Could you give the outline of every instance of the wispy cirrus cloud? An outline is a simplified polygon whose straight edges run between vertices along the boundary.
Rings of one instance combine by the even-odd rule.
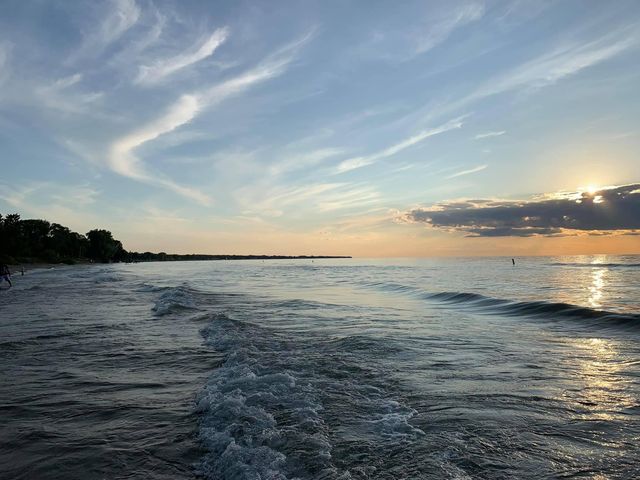
[[[472,168],[457,172],[446,177],[444,178],[449,179],[456,178],[458,177],[467,175],[479,172],[486,169],[489,166],[486,164],[482,165],[480,165]]]
[[[35,89],[35,93],[40,100],[42,105],[65,113],[86,113],[92,105],[103,96],[103,92],[94,91],[84,92],[71,89],[82,81],[83,76],[80,72],[72,75],[58,79],[51,84],[39,87]]]
[[[140,17],[141,11],[135,0],[112,0],[113,7],[109,14],[105,19],[98,32],[99,38],[103,44],[109,44],[117,39],[137,22]]]
[[[507,133],[504,129],[500,131],[492,131],[478,134],[474,136],[474,140],[479,140],[489,138],[501,136]]]
[[[59,222],[67,221],[73,225],[87,225],[87,209],[97,202],[101,192],[88,184],[62,184],[58,182],[30,181],[24,183],[8,185],[0,183],[0,204],[5,203],[9,209],[2,213],[9,213],[13,208],[22,214],[33,215],[37,217],[45,216]]]
[[[565,78],[610,59],[633,47],[638,45],[637,33],[625,28],[586,43],[568,43],[557,47],[494,78],[487,82],[469,96],[461,100],[461,104],[520,88],[539,88],[553,84]]]
[[[385,149],[370,155],[350,158],[343,161],[337,166],[334,173],[337,174],[343,173],[373,164],[382,159],[390,157],[433,136],[463,127],[463,119],[466,115],[451,120],[437,127],[422,131]]]
[[[408,211],[401,217],[406,221],[413,223],[423,223],[436,228],[462,232],[470,236],[481,237],[511,236],[524,237],[540,235],[576,235],[582,232],[598,232],[602,234],[611,234],[622,231],[634,231],[640,228],[640,184],[631,184],[592,191],[581,191],[568,193],[543,195],[529,200],[514,201],[506,200],[466,200],[454,202],[442,202],[428,208],[416,208]]]
[[[289,154],[271,165],[268,169],[272,175],[277,175],[288,172],[310,168],[337,156],[344,154],[344,149],[327,147],[296,154]]]
[[[315,207],[320,212],[331,212],[339,210],[360,209],[378,204],[381,200],[381,195],[374,186],[362,184],[363,185],[350,185],[324,196],[317,201]]]
[[[447,41],[454,32],[479,20],[484,16],[486,9],[483,3],[475,1],[457,2],[458,3],[425,4],[423,8],[419,8],[409,21],[403,21],[402,25],[398,25],[394,16],[383,18],[380,23],[369,33],[367,40],[355,46],[352,51],[357,54],[359,58],[376,59],[396,63],[401,63],[409,61],[431,50]]]
[[[266,81],[282,74],[294,58],[298,51],[311,37],[311,33],[278,50],[256,67],[211,87],[191,94],[184,94],[172,105],[168,109],[165,114],[117,140],[112,144],[109,155],[109,166],[117,173],[133,179],[166,187],[179,194],[195,200],[206,205],[211,203],[211,197],[196,189],[180,185],[170,180],[152,173],[134,153],[137,148],[162,136],[190,122],[202,111],[213,107],[223,101],[241,93],[255,85]]]
[[[374,186],[362,183],[342,182],[325,182],[294,186],[282,185],[268,188],[262,191],[258,190],[254,186],[239,192],[238,199],[245,208],[247,213],[264,215],[273,217],[280,216],[292,209],[297,213],[304,211],[322,213],[366,207],[381,201],[381,196]]]
[[[111,150],[110,164],[114,171],[122,175],[137,179],[144,179],[146,175],[138,158],[133,155],[133,151],[140,146],[180,127],[193,119],[201,107],[201,103],[196,95],[184,94],[168,110],[165,114],[133,132],[123,137],[114,143]]]
[[[209,57],[225,42],[229,35],[229,27],[217,28],[213,33],[212,33],[202,42],[197,47],[193,47],[189,50],[173,57],[165,59],[158,60],[151,65],[144,65],[140,66],[138,75],[135,81],[140,84],[154,84],[179,71],[188,67]]]
[[[555,84],[564,79],[607,61],[632,49],[638,47],[640,38],[638,32],[628,27],[624,27],[593,40],[584,42],[566,42],[555,46],[547,52],[542,54],[491,77],[469,93],[453,101],[442,104],[437,110],[438,116],[449,114],[466,109],[478,102],[499,95],[516,91],[531,92]]]
[[[482,3],[472,2],[471,3],[460,5],[446,15],[438,19],[430,26],[415,35],[415,54],[421,54],[430,50],[447,39],[455,30],[478,20],[485,14],[485,7]]]
[[[84,31],[84,39],[79,48],[66,60],[66,64],[72,64],[81,59],[87,57],[97,57],[109,46],[118,40],[130,29],[137,23],[141,15],[141,10],[135,0],[110,0],[106,8],[95,7],[95,16],[103,19],[97,26],[91,23],[91,28]]]
[[[192,120],[200,109],[200,103],[195,95],[183,95],[177,102],[172,105],[164,115],[126,136],[118,140],[112,145],[109,157],[109,164],[114,172],[132,179],[165,187],[181,195],[196,201],[204,205],[208,205],[212,202],[210,196],[194,188],[181,185],[161,175],[151,173],[133,151],[140,146],[176,129]]]

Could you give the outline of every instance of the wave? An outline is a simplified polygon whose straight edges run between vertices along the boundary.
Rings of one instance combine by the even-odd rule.
[[[210,325],[202,331],[208,344],[226,355],[224,362],[211,376],[198,398],[197,410],[202,416],[200,435],[202,443],[209,452],[201,466],[202,473],[208,478],[236,478],[240,479],[265,478],[281,480],[298,477],[294,465],[308,462],[295,462],[295,457],[302,457],[313,462],[313,467],[328,478],[338,478],[336,469],[331,462],[331,445],[325,433],[326,427],[320,414],[323,408],[314,391],[295,369],[282,364],[282,357],[289,349],[282,345],[284,340],[260,327],[231,319],[223,314],[214,314]]]
[[[112,283],[121,282],[124,280],[124,276],[115,272],[111,271],[105,271],[103,272],[99,272],[91,277],[89,278],[93,278],[94,283],[98,284],[105,283]]]
[[[231,318],[223,313],[211,314],[211,322],[202,332],[208,345],[224,355],[223,363],[212,374],[197,398],[197,412],[200,416],[200,440],[208,452],[199,469],[205,478],[272,479],[318,478],[349,479],[351,474],[333,462],[336,446],[340,441],[340,433],[333,429],[339,423],[351,440],[370,445],[388,442],[408,441],[423,436],[424,432],[410,423],[417,411],[402,403],[397,386],[391,391],[385,370],[388,358],[378,358],[371,351],[381,339],[370,339],[362,335],[329,338],[284,332]]]
[[[615,325],[636,327],[640,325],[640,314],[626,314],[603,310],[599,310],[567,303],[539,301],[515,301],[490,297],[475,293],[455,292],[441,292],[432,294],[425,294],[425,298],[448,304],[458,304],[472,307],[477,310],[489,313],[497,313],[514,316],[540,317],[550,319],[563,318],[589,321],[607,326]]]
[[[599,323],[605,326],[617,326],[640,327],[640,314],[630,313],[623,313],[597,309],[561,302],[535,301],[521,301],[497,298],[476,293],[462,292],[445,292],[429,293],[417,288],[393,283],[377,282],[368,282],[363,285],[370,287],[380,288],[387,292],[398,293],[430,301],[435,301],[443,304],[454,305],[470,308],[478,312],[514,316],[523,316],[550,319],[571,319],[588,321],[592,323]]]
[[[195,299],[190,289],[186,287],[170,287],[164,288],[160,287],[159,291],[164,291],[156,301],[152,309],[157,316],[162,316],[187,310],[198,310]]]

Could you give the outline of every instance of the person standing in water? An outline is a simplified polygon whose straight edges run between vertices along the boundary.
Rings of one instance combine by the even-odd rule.
[[[2,264],[1,266],[0,264],[0,283],[3,279],[4,280],[9,283],[9,287],[12,287],[12,283],[10,279],[11,273],[7,265],[6,264]]]
[[[515,260],[516,259],[512,258],[512,265],[515,266]]]

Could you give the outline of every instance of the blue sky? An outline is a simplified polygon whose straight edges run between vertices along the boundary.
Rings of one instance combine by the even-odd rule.
[[[58,2],[4,0],[0,24],[0,213],[18,212],[24,217],[42,217],[85,231],[96,226],[110,228],[130,249],[214,253],[322,253],[407,255],[503,252],[502,240],[468,238],[461,232],[408,221],[404,213],[460,199],[526,200],[557,191],[573,192],[588,186],[628,185],[640,180],[640,4],[636,1],[433,1],[397,2],[349,1],[243,2],[122,0]],[[603,249],[605,240],[536,236],[511,240],[517,252],[586,251]],[[613,250],[638,250],[638,235],[605,239]]]

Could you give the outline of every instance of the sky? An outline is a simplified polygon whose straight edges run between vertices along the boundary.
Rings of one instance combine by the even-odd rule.
[[[106,227],[130,250],[225,254],[320,254],[366,256],[499,255],[640,253],[640,1],[571,1],[293,1],[125,0],[54,2],[42,0],[2,0],[0,20],[0,213],[18,213],[24,218],[44,218],[81,232]]]

